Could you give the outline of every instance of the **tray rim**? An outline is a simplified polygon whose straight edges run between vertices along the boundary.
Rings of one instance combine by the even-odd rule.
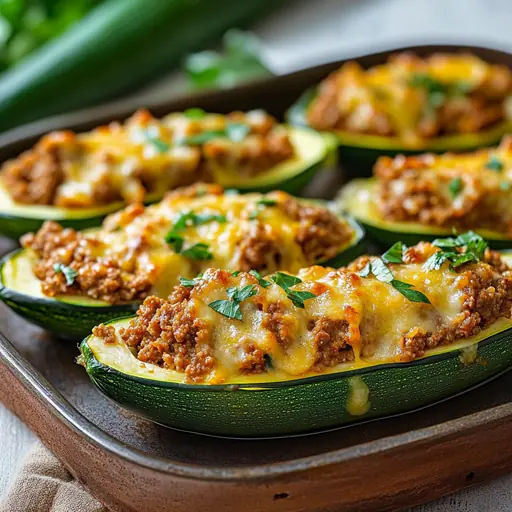
[[[83,415],[34,367],[22,356],[4,334],[0,331],[0,361],[25,387],[43,403],[58,420],[101,450],[105,450],[114,455],[143,468],[175,476],[204,481],[252,481],[273,477],[279,477],[341,463],[425,441],[440,440],[451,435],[472,430],[480,426],[508,419],[512,422],[512,402],[507,403],[441,423],[364,443],[316,455],[244,468],[226,466],[221,468],[196,466],[192,464],[172,462],[161,457],[148,455],[136,448],[130,447],[101,429]]]
[[[118,440],[97,426],[78,411],[29,361],[24,358],[2,332],[0,332],[0,364],[4,364],[7,370],[61,422],[96,447],[137,466],[168,475],[203,481],[256,481],[273,477],[285,477],[292,474],[342,463],[417,443],[441,440],[452,435],[470,431],[483,425],[498,424],[505,420],[512,421],[512,401],[448,421],[320,454],[295,459],[241,468],[237,466],[216,468],[171,461],[157,456],[149,455]],[[250,82],[233,89],[206,91],[191,95],[177,97],[164,101],[147,102],[146,108],[152,109],[173,110],[176,103],[192,104],[214,98],[228,96],[235,91],[244,94],[256,87],[297,79],[312,71],[328,73],[331,68],[351,59],[369,59],[383,57],[393,52],[409,50],[426,52],[435,50],[456,51],[490,52],[512,63],[512,55],[505,50],[493,48],[491,44],[483,46],[449,41],[445,44],[429,42],[399,45],[384,50],[368,52],[311,67],[283,75]],[[0,151],[7,152],[14,146],[51,130],[62,128],[71,128],[89,123],[103,123],[105,119],[124,118],[142,105],[135,97],[48,118],[15,128],[0,135]]]

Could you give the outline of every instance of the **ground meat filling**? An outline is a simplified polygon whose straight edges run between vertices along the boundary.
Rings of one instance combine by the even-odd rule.
[[[295,156],[295,150],[287,129],[279,125],[276,119],[264,112],[236,112],[226,115],[208,114],[192,119],[183,114],[173,114],[158,120],[145,110],[141,110],[123,124],[115,123],[78,135],[69,131],[54,132],[42,138],[33,148],[5,164],[0,171],[0,176],[7,191],[15,202],[26,204],[52,205],[70,208],[86,208],[122,201],[128,203],[143,202],[148,194],[158,194],[199,181],[212,181],[215,172],[235,171],[239,174],[249,176],[264,172]],[[229,136],[229,127],[238,127],[240,140]],[[201,139],[201,135],[218,133],[217,137]]]
[[[279,246],[280,242],[275,231],[268,225],[256,221],[244,234],[238,246],[238,265],[239,269],[247,272],[252,269],[262,272],[272,269],[279,268],[282,258],[281,252]]]
[[[487,169],[484,162],[481,169],[466,170],[464,160],[454,167],[453,155],[434,156],[428,155],[416,156],[380,157],[374,169],[374,175],[378,180],[375,201],[380,216],[387,220],[402,222],[417,222],[427,225],[443,227],[455,227],[459,229],[485,228],[512,235],[512,217],[509,206],[511,198],[508,182],[504,174]],[[503,142],[499,149],[512,145],[512,138]],[[485,156],[489,152],[484,150]]]
[[[320,208],[316,206],[302,204],[293,197],[289,197],[279,205],[287,215],[300,223],[295,240],[300,246],[310,265],[311,264],[333,258],[340,250],[344,246],[350,242],[353,236],[353,232],[349,224],[343,222],[331,211],[325,208]]]
[[[506,66],[489,64],[471,55],[434,54],[424,59],[408,52],[390,56],[387,63],[364,70],[356,61],[346,62],[340,69],[335,71],[319,84],[318,93],[308,107],[307,116],[310,125],[319,130],[337,130],[381,136],[398,136],[411,143],[446,134],[475,133],[494,125],[506,119],[506,99],[512,91],[512,74]],[[444,69],[458,69],[473,68],[473,76],[481,75],[480,79],[462,77],[458,80],[451,77],[443,78]],[[436,105],[431,104],[437,90]]]
[[[322,276],[309,282],[309,288],[320,301],[337,300],[339,290],[350,290],[352,305],[341,303],[339,312],[345,313],[341,319],[319,314],[318,304],[295,309],[288,298],[276,299],[277,285],[262,287],[254,276],[243,272],[236,275],[224,270],[208,270],[193,287],[177,286],[167,300],[148,296],[128,326],[119,331],[120,338],[132,349],[139,360],[183,373],[188,381],[199,382],[206,380],[217,370],[229,367],[231,372],[241,375],[261,374],[281,368],[282,357],[297,358],[301,365],[306,353],[311,358],[308,372],[319,372],[356,359],[354,347],[364,348],[365,342],[372,341],[372,333],[363,328],[362,320],[381,326],[383,312],[374,313],[372,289],[358,288],[363,282],[366,288],[371,283],[357,274],[373,257],[363,256],[345,269],[332,270],[310,269],[312,276]],[[500,319],[512,317],[512,272],[500,258],[498,253],[487,250],[482,262],[460,265],[453,274],[447,269],[461,295],[460,311],[449,320],[429,304],[414,304],[418,318],[438,316],[438,328],[431,333],[420,326],[411,327],[408,331],[397,331],[393,346],[400,350],[391,360],[410,361],[423,356],[427,350],[473,336]],[[218,298],[217,290],[236,286],[257,286],[257,293],[244,301],[243,326],[238,319],[216,312],[219,317],[197,313],[210,303],[209,297]],[[403,257],[407,265],[421,265],[439,249],[429,243],[423,243],[407,249]],[[108,343],[116,342],[114,334],[107,326],[101,326],[94,332]],[[328,283],[337,283],[340,289],[330,291]],[[327,309],[335,307],[335,303],[325,302]],[[333,299],[320,298],[325,293]],[[310,345],[304,352],[304,342]]]
[[[82,295],[112,303],[144,299],[148,294],[153,282],[151,269],[143,269],[138,264],[135,251],[130,257],[126,256],[122,261],[110,257],[99,259],[93,256],[102,243],[97,240],[84,237],[81,233],[69,228],[65,228],[54,222],[48,220],[36,234],[26,234],[21,241],[23,247],[32,249],[39,256],[34,268],[34,274],[41,282],[42,292],[50,298],[61,294]],[[74,275],[71,285],[63,271],[57,269],[62,265],[71,270]]]

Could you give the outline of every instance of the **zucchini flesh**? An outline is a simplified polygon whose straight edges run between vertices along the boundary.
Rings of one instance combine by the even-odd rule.
[[[232,383],[221,385],[185,384],[181,374],[138,361],[125,345],[107,345],[92,335],[82,342],[80,363],[84,365],[93,383],[104,393],[119,404],[155,422],[179,429],[213,435],[251,437],[288,435],[333,428],[348,424],[411,411],[446,399],[480,384],[508,370],[512,365],[512,321],[500,320],[477,336],[454,345],[442,347],[411,363],[393,363],[362,367],[340,366],[331,372],[293,380],[274,380],[260,375],[242,378]],[[116,325],[123,326],[128,320],[116,320]]]
[[[290,128],[289,135],[295,150],[296,156],[255,177],[243,177],[234,171],[228,172],[224,170],[214,173],[214,181],[226,188],[230,188],[245,192],[265,192],[275,189],[280,189],[293,194],[297,192],[310,181],[329,155],[329,141],[315,131],[304,129]],[[124,204],[120,202],[98,207],[82,209],[74,209],[43,205],[26,205],[14,202],[0,180],[0,234],[15,239],[28,232],[37,231],[45,220],[53,220],[66,227],[71,227],[77,229],[84,229],[100,225],[105,216],[122,208]],[[152,195],[147,198],[147,203],[154,203],[162,198],[158,196]]]
[[[397,222],[380,218],[375,202],[372,198],[376,192],[377,183],[376,179],[358,179],[351,182],[344,188],[341,194],[340,207],[362,224],[369,235],[379,244],[388,247],[397,241],[401,241],[408,245],[413,245],[421,241],[428,241],[447,236],[452,236],[452,229],[426,225],[415,222]],[[481,235],[494,249],[505,249],[512,248],[512,239],[504,237],[501,233],[476,227],[472,230]]]

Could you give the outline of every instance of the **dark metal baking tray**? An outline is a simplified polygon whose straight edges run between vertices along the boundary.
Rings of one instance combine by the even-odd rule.
[[[0,304],[0,399],[20,417],[90,490],[113,510],[146,512],[211,510],[220,511],[377,511],[395,510],[429,500],[512,469],[512,372],[471,392],[441,404],[407,415],[309,436],[274,440],[236,440],[212,438],[170,430],[151,423],[121,409],[103,396],[91,385],[85,372],[73,362],[78,352],[76,344],[57,340],[16,316]],[[150,107],[156,115],[192,106],[218,111],[264,107],[279,116],[307,88],[340,64],[334,63],[226,91],[213,92]],[[113,119],[122,119],[140,105],[122,102],[116,105],[58,117],[21,128],[0,137],[0,159],[6,159],[29,147],[43,132],[62,127],[83,130]],[[511,63],[511,55],[487,49],[462,47],[495,62]],[[364,66],[381,62],[390,52],[384,52],[361,58]],[[459,49],[452,46],[409,47],[419,53]],[[0,240],[0,254],[14,247],[11,242]],[[321,182],[316,184],[318,194],[334,188]],[[330,179],[338,183],[340,174],[332,174]]]

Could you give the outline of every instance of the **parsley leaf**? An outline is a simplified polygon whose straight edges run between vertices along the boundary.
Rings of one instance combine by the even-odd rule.
[[[190,108],[184,111],[184,116],[190,119],[201,119],[205,117],[206,113],[203,109],[199,108]]]
[[[304,301],[313,298],[317,296],[313,293],[308,291],[298,291],[290,290],[291,287],[303,282],[300,278],[281,272],[275,272],[277,273],[270,277],[271,280],[285,291],[287,296],[292,302],[295,306],[304,309]]]
[[[203,132],[193,135],[188,136],[181,141],[182,144],[189,145],[202,145],[214,139],[218,138],[225,137],[225,130],[208,130]]]
[[[190,279],[182,277],[180,277],[180,284],[185,287],[190,288],[194,287],[197,281],[194,279]]]
[[[146,130],[145,135],[145,137],[147,141],[148,142],[154,146],[160,153],[164,153],[168,151],[170,149],[171,145],[167,143],[163,140],[156,136],[150,135]]]
[[[213,259],[213,255],[210,251],[208,245],[204,243],[197,243],[180,252],[185,257],[195,260],[209,260]]]
[[[270,198],[265,198],[265,197],[260,199],[255,203],[262,206],[274,206],[277,204],[277,200]]]
[[[295,276],[281,272],[277,272],[272,276],[270,278],[275,284],[279,286],[285,290],[302,282],[302,280]]]
[[[208,305],[217,312],[229,318],[240,320],[242,320],[242,314],[240,306],[240,303],[249,298],[257,294],[257,290],[255,285],[248,285],[241,288],[231,287],[226,290],[227,293],[231,300],[216,300]]]
[[[248,216],[249,220],[256,220],[258,217],[260,212],[261,211],[257,209],[252,211],[251,211]]]
[[[258,284],[264,288],[271,286],[271,282],[263,278],[259,272],[253,269],[248,272],[255,277],[258,281]]]
[[[229,300],[217,300],[210,303],[209,306],[211,308],[215,311],[227,317],[232,319],[236,319],[242,321],[242,314],[241,309],[239,303]]]
[[[215,221],[219,223],[226,223],[227,219],[225,215],[221,214],[199,214],[194,216],[194,221],[193,221],[195,226],[203,224],[210,222]]]
[[[296,307],[304,309],[304,301],[316,297],[314,293],[307,291],[299,291],[287,290],[287,296],[292,302]]]
[[[239,123],[228,123],[226,130],[226,135],[231,141],[236,143],[240,142],[244,139],[250,134],[251,128],[247,124]]]
[[[233,277],[236,277],[242,272],[239,270],[235,271],[232,271],[231,274]]]
[[[430,303],[429,299],[421,292],[414,289],[413,285],[394,279],[393,273],[389,270],[385,264],[381,259],[377,258],[368,263],[358,274],[362,277],[366,277],[371,273],[380,281],[391,285],[404,296],[411,301],[414,302]]]
[[[492,155],[487,163],[485,167],[488,169],[498,172],[500,172],[503,170],[504,166],[502,162],[496,155]]]
[[[502,191],[508,191],[510,190],[512,186],[510,182],[505,181],[501,181],[499,186]]]
[[[463,186],[461,177],[455,177],[448,185],[448,187],[451,194],[454,198],[458,196],[458,195],[461,191]]]
[[[62,264],[63,263],[55,263],[53,266],[54,271],[57,273],[62,273],[64,276],[66,280],[66,285],[71,286],[75,281],[76,276],[78,275],[77,271],[70,267]]]
[[[165,236],[165,240],[167,244],[171,245],[176,253],[180,253],[182,250],[184,243],[184,238],[180,235],[172,231]]]
[[[373,274],[379,281],[389,283],[394,279],[392,272],[390,271],[382,260],[377,258],[371,262],[371,271]]]
[[[406,247],[401,241],[398,241],[389,248],[382,256],[382,260],[387,263],[403,263],[403,253]]]
[[[419,291],[414,289],[413,285],[397,280],[393,279],[390,284],[400,293],[405,297],[412,302],[425,303],[430,304],[430,301],[426,295]]]
[[[442,264],[447,260],[457,256],[457,253],[449,252],[438,251],[432,255],[427,259],[423,265],[423,270],[428,271],[437,270],[441,268]]]

